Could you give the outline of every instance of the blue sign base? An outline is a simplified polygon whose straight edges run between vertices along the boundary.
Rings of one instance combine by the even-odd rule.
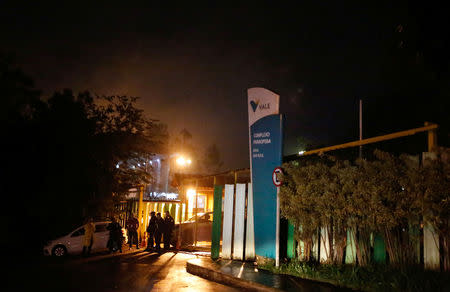
[[[255,249],[256,255],[274,259],[276,256],[276,209],[277,190],[272,180],[272,175],[275,168],[281,166],[282,162],[282,122],[281,115],[269,115],[257,121],[250,127],[251,143],[252,176],[254,207],[254,227]]]

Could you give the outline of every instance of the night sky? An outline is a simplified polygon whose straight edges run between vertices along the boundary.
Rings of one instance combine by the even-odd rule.
[[[449,41],[448,18],[443,7],[433,3],[410,6],[407,1],[345,1],[297,1],[295,5],[259,1],[254,4],[240,4],[188,1],[148,4],[144,5],[123,1],[119,4],[76,1],[72,6],[62,2],[47,5],[40,1],[0,1],[1,49],[15,54],[17,64],[36,81],[36,85],[46,97],[58,90],[69,87],[76,92],[86,90],[99,94],[113,94],[141,96],[140,103],[148,115],[168,124],[170,133],[175,134],[185,127],[192,133],[194,143],[201,149],[215,142],[219,147],[225,163],[222,169],[248,168],[248,141],[247,88],[258,86],[272,90],[281,95],[281,113],[286,115],[285,154],[297,153],[296,138],[301,136],[311,140],[318,145],[329,145],[358,139],[358,100],[363,98],[365,131],[366,136],[422,126],[426,118],[434,117],[442,124],[449,99],[443,100],[440,85],[424,99],[403,97],[393,100],[391,88],[386,83],[383,74],[387,56],[397,49],[403,39],[405,48],[418,51],[425,56],[428,70],[441,85],[449,83]],[[430,109],[421,113],[418,109],[428,103]],[[406,31],[399,36],[399,24]]]

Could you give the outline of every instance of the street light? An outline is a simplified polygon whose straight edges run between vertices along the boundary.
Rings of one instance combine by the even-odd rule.
[[[183,157],[184,156],[178,156],[177,160],[176,158],[176,163],[180,166],[186,166],[190,165],[192,161],[191,160],[191,159]]]
[[[186,163],[185,159],[183,158],[185,157],[178,157],[176,160],[177,164],[181,166],[184,166]]]
[[[193,198],[196,194],[196,190],[194,189],[188,189],[187,191],[187,195],[189,198]]]

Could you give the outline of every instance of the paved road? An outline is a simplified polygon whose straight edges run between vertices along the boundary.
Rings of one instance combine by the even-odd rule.
[[[45,258],[33,263],[29,262],[15,263],[15,273],[8,279],[10,283],[10,289],[18,291],[141,291],[239,291],[234,289],[187,273],[185,268],[187,260],[196,258],[196,254],[188,253],[176,253],[170,252],[162,254],[150,253],[142,251],[129,253],[108,255],[104,254],[98,254],[87,258],[71,257],[61,260]]]

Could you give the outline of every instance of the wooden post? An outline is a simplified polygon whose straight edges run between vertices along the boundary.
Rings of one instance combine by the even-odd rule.
[[[360,98],[359,103],[359,139],[361,142],[362,138],[362,101]],[[359,148],[359,158],[362,159],[362,145],[360,145]]]
[[[181,239],[182,229],[182,223],[184,219],[183,218],[183,212],[184,208],[183,209],[183,204],[180,200],[179,205],[180,203],[179,213],[180,211],[179,218],[179,225],[177,237],[178,237],[177,241],[177,245],[176,248],[179,249],[181,248],[182,238]],[[186,202],[186,198],[187,194],[186,195],[186,190],[183,184],[182,184],[180,188],[181,189],[180,193],[185,195],[183,195],[184,207],[186,207],[187,206]]]
[[[432,152],[437,145],[437,138],[436,129],[430,129],[432,130],[428,130],[428,138],[427,136],[428,144],[428,152]],[[424,125],[427,126],[431,125],[433,124],[429,122],[425,122]]]
[[[198,209],[198,178],[196,181],[195,193],[196,191],[195,200],[195,217],[194,234],[194,245],[196,248],[197,244],[197,239],[198,221],[198,215],[197,217]]]
[[[143,198],[144,186],[140,186],[139,196],[138,213],[137,220],[138,218],[139,224],[139,236],[142,242],[142,240],[144,231],[143,230],[143,214]]]

